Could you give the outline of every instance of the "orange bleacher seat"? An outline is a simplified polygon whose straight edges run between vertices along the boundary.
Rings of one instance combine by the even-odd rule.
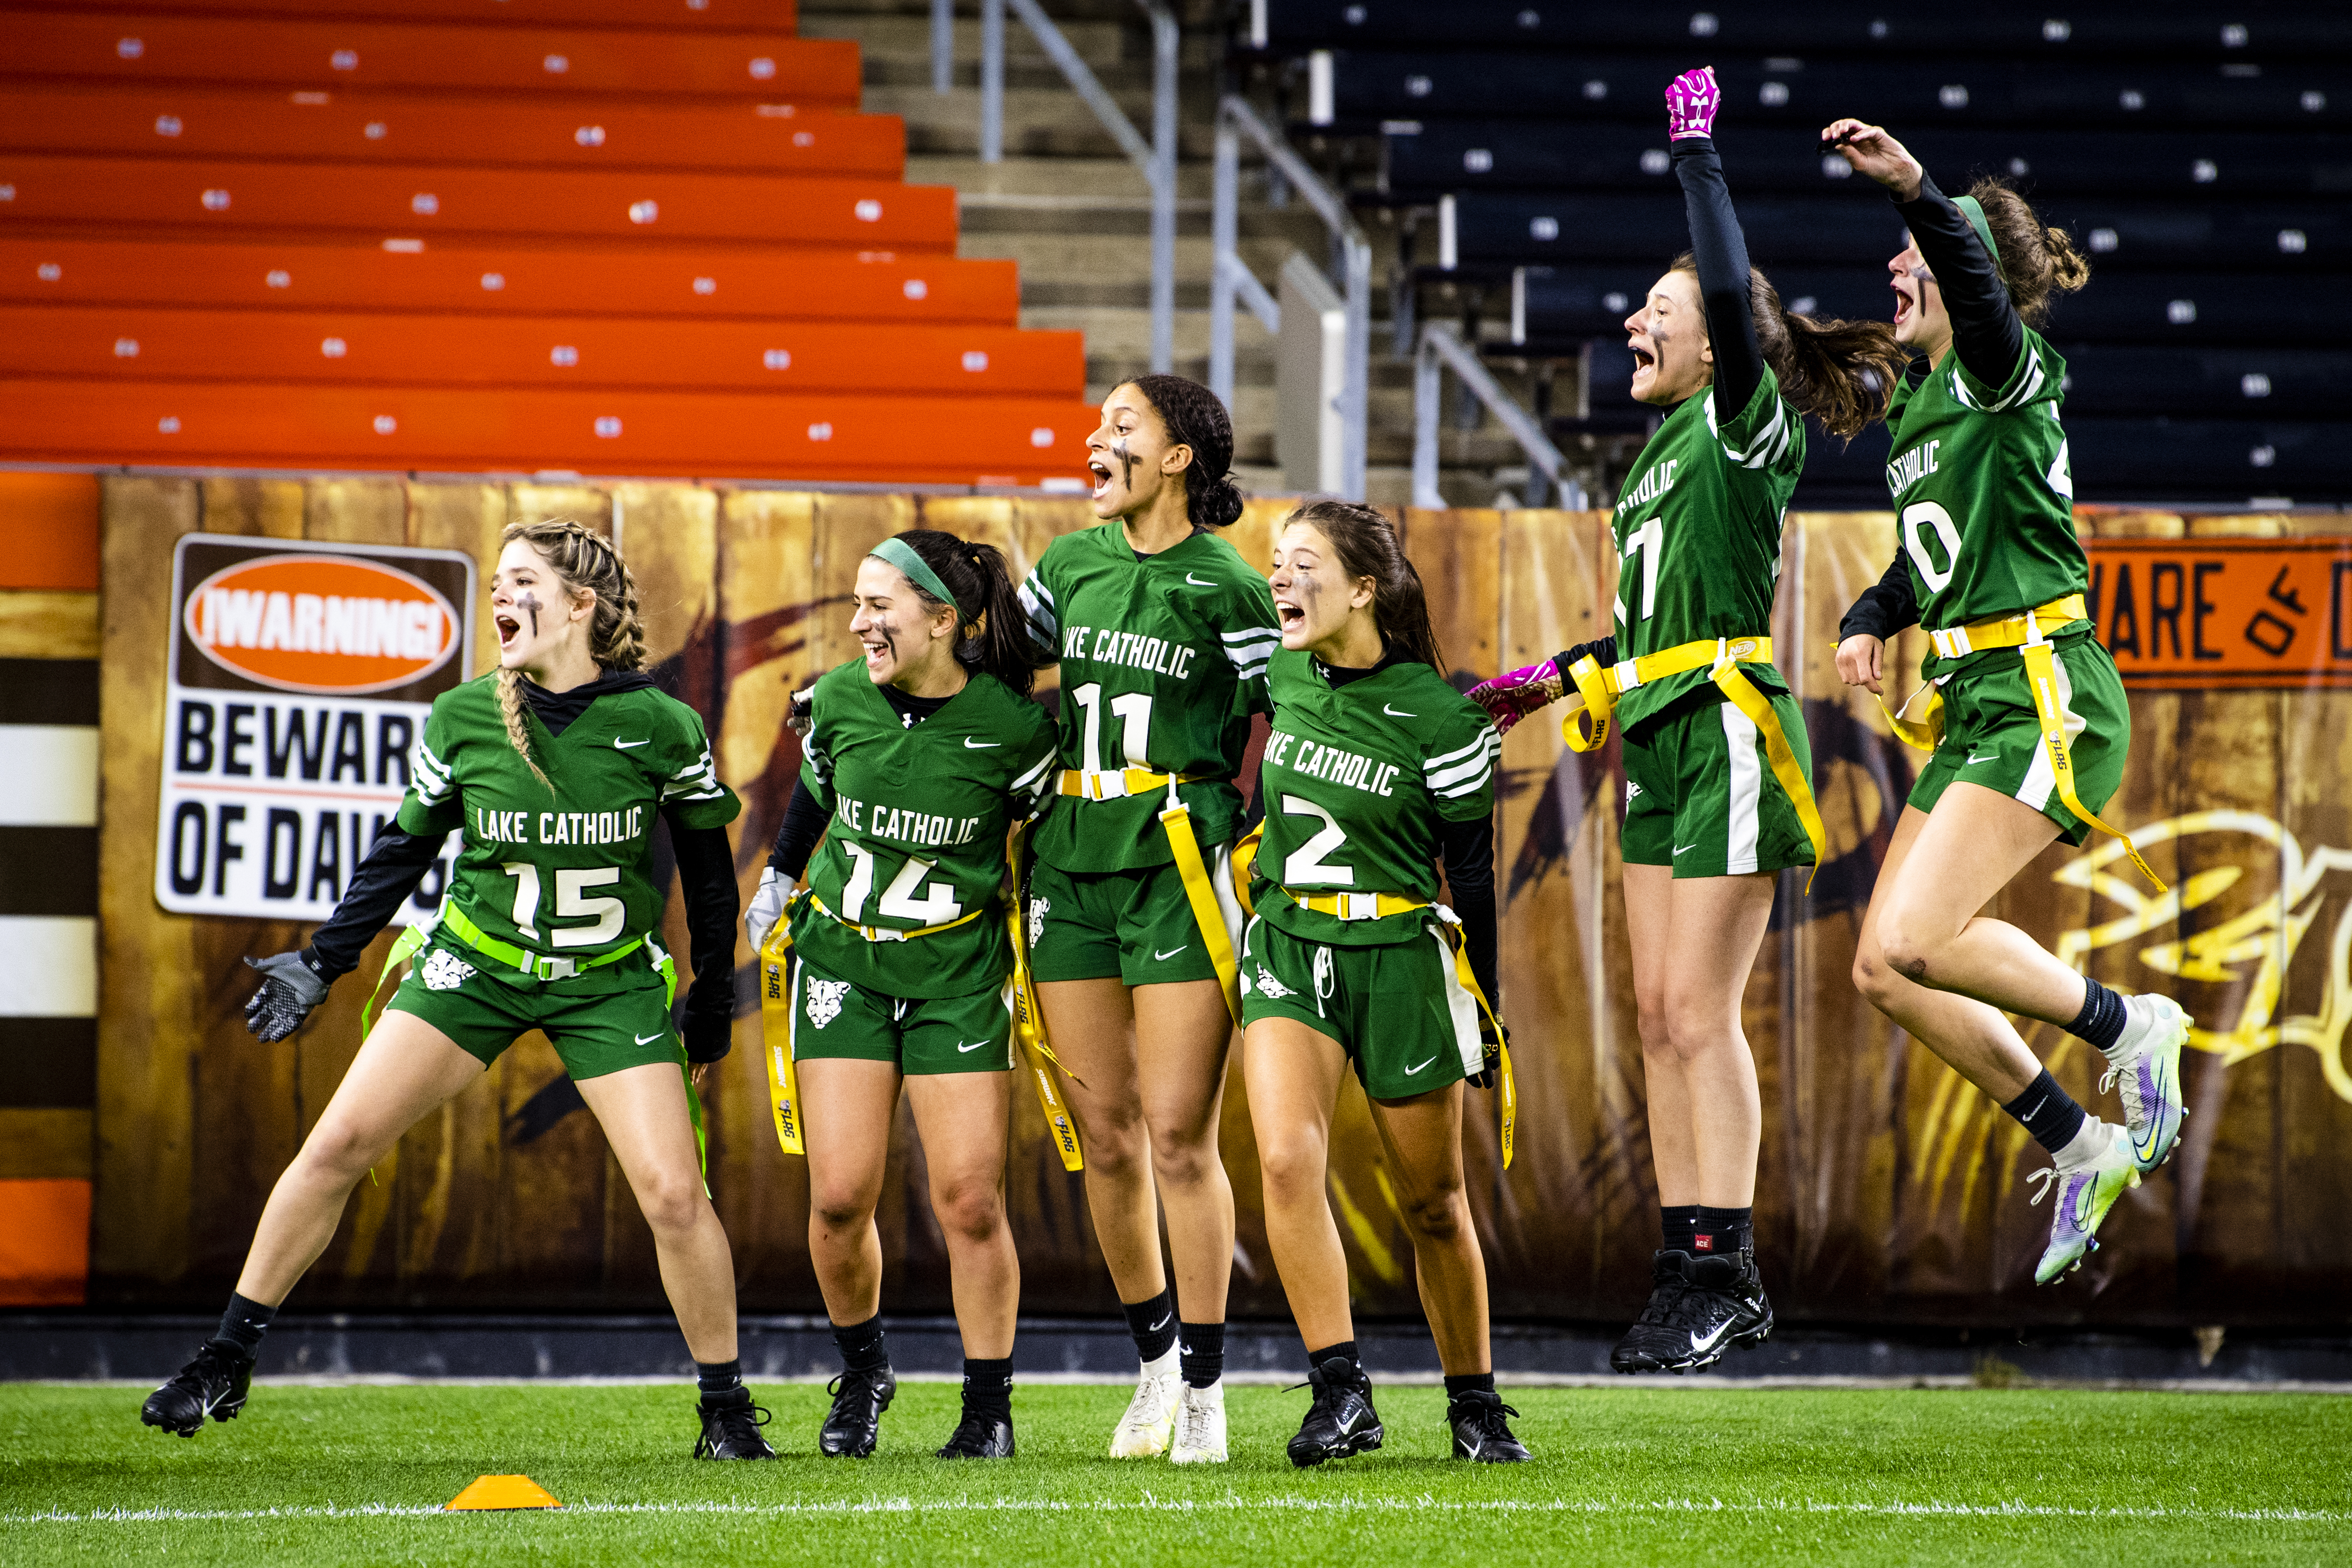
[[[699,319],[780,319],[1014,325],[1019,314],[1018,274],[1013,261],[898,256],[893,254],[775,256],[747,248],[562,249],[414,243],[414,248],[360,244],[27,237],[0,234],[0,300],[47,304],[111,304],[310,309],[331,308],[514,315],[671,316]]]
[[[0,72],[16,77],[262,84],[329,89],[348,86],[741,97],[855,108],[860,96],[858,46],[850,41],[798,39],[787,34],[688,32],[183,16],[0,11]]]
[[[169,225],[198,229],[362,229],[377,235],[424,236],[454,231],[650,240],[719,240],[951,253],[956,242],[956,193],[950,186],[658,172],[586,172],[415,166],[384,167],[8,154],[0,155],[0,222],[79,227]]]
[[[332,0],[331,9],[338,15],[365,19],[477,22],[499,25],[685,28],[701,31],[759,31],[790,34],[796,26],[795,0]],[[194,16],[266,15],[313,17],[328,7],[319,0],[138,0],[141,12]],[[97,12],[122,10],[121,0],[51,0],[47,9]]]
[[[127,307],[71,308],[0,305],[0,376],[322,382],[345,386],[397,383],[533,388],[633,387],[774,392],[883,392],[977,396],[1083,396],[1087,369],[1080,333],[1006,328],[722,322],[568,318],[497,318],[333,312],[177,310]]]
[[[1086,438],[1097,425],[1097,412],[1078,399],[975,399],[829,394],[791,396],[650,392],[492,392],[428,388],[326,388],[288,384],[141,382],[12,379],[0,381],[0,459],[239,467],[533,472],[559,468],[602,474],[921,483],[1083,484]]]
[[[0,91],[0,148],[24,152],[186,157],[616,169],[746,170],[798,176],[900,177],[904,165],[904,127],[898,116],[869,116],[778,103],[555,102],[485,95],[420,97],[381,91],[305,92],[173,84],[79,85],[19,81]]]

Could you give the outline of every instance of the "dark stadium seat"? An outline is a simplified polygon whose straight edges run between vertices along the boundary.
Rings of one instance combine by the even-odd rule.
[[[106,377],[128,381],[209,380],[539,388],[633,387],[798,392],[809,391],[1076,398],[1087,386],[1081,334],[992,327],[855,323],[709,321],[608,318],[442,316],[353,311],[187,310],[127,306],[79,307],[0,305],[0,376]]]
[[[560,235],[612,240],[725,240],[953,253],[958,230],[954,189],[883,182],[654,172],[589,172],[422,166],[389,167],[81,157],[0,153],[0,179],[14,193],[0,208],[0,225],[165,225],[197,231],[350,229],[425,236],[451,232]]]
[[[897,116],[847,114],[781,103],[650,102],[611,96],[562,102],[492,94],[437,95],[428,100],[398,92],[354,91],[297,95],[278,89],[144,84],[98,86],[19,81],[0,91],[0,146],[17,152],[184,157],[617,169],[743,170],[792,175],[899,178],[904,167],[904,125]]]
[[[0,73],[21,78],[262,84],[320,89],[351,87],[499,89],[503,91],[726,96],[856,108],[860,95],[858,47],[850,41],[801,39],[783,34],[594,29],[194,16],[0,11],[0,36],[8,41]]]
[[[2044,218],[2066,225],[2095,265],[2122,269],[2171,268],[2263,269],[2295,277],[2352,267],[2352,213],[2340,199],[2302,203],[2205,204],[2067,198],[2042,204]],[[1454,235],[1452,263],[1458,267],[1671,256],[1687,246],[1687,221],[1681,201],[1631,194],[1537,195],[1498,193],[1448,197]],[[1841,200],[1771,196],[1740,199],[1738,208],[1753,259],[1768,267],[1793,263],[1854,263],[1895,255],[1905,244],[1900,220],[1876,191],[1851,186]]]
[[[1900,131],[1903,141],[1941,186],[1957,193],[1979,175],[2000,175],[2035,195],[2156,195],[2195,203],[2215,198],[2338,196],[2352,189],[2352,138],[2222,131],[2148,132],[1928,127]],[[1386,133],[1384,174],[1391,196],[1424,199],[1444,192],[1519,189],[1630,190],[1677,193],[1663,125],[1431,119],[1393,123]],[[1844,193],[1854,190],[1852,166],[1820,147],[1816,127],[1728,125],[1718,147],[1733,193]]]
[[[37,239],[0,234],[0,301],[45,304],[115,304],[312,310],[330,308],[468,313],[893,321],[1014,325],[1019,314],[1018,279],[1013,261],[931,256],[898,258],[887,253],[793,256],[787,266],[759,251],[740,247],[637,249],[490,247],[445,244],[333,245],[316,235],[307,242],[157,242],[136,239]]]
[[[895,483],[1039,483],[1043,476],[1078,475],[1097,412],[1076,397],[984,399],[813,393],[795,396],[653,392],[524,392],[437,388],[338,388],[267,383],[102,382],[46,379],[0,379],[0,460],[451,471],[528,465],[639,475],[746,476],[783,472],[806,479],[889,477]]]
[[[2212,65],[2098,63],[2077,67],[1979,60],[1936,62],[1733,57],[1708,50],[1723,89],[1727,111],[1741,125],[1815,128],[1849,115],[1885,123],[1897,133],[1946,126],[2023,125],[2109,129],[2144,124],[2164,129],[2340,130],[2352,123],[2352,69],[2333,62],[2287,61],[2250,75],[2227,75]],[[1370,131],[1394,119],[1490,118],[1658,122],[1663,88],[1692,62],[1690,49],[1642,55],[1521,52],[1340,51],[1332,57],[1334,122]]]
[[[1899,54],[1991,54],[2065,61],[2102,56],[2265,60],[2352,54],[2352,37],[2325,8],[2269,3],[2238,4],[2221,13],[2207,8],[2118,4],[1986,3],[1937,9],[1894,10],[1879,0],[1832,0],[1799,6],[1689,5],[1655,11],[1522,0],[1450,0],[1441,6],[1423,0],[1266,0],[1267,48],[1286,54],[1322,48],[1399,46],[1654,49],[1671,39],[1729,54],[1809,50],[1885,57]]]

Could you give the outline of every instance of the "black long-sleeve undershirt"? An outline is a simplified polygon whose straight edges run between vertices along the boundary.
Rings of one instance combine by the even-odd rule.
[[[2010,382],[2023,350],[2023,325],[1988,252],[1964,213],[1923,173],[1919,195],[1909,202],[1889,193],[1932,273],[1953,329],[1953,349],[1970,375],[1987,386],[1998,388]]]
[[[1919,621],[1919,612],[1909,565],[1898,534],[1894,559],[1877,585],[1864,591],[1842,619],[1839,627],[1839,641],[1859,634],[1868,634],[1886,642]]]
[[[1709,137],[1686,137],[1672,143],[1672,163],[1685,193],[1687,219],[1714,362],[1713,395],[1717,422],[1727,423],[1745,411],[1761,380],[1764,362],[1752,313],[1749,258],[1726,183],[1720,161]]]

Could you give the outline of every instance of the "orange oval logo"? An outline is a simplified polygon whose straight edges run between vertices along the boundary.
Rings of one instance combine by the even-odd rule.
[[[342,556],[283,554],[229,567],[206,579],[189,594],[184,613],[184,629],[194,644],[215,664],[236,674],[288,692],[360,695],[402,687],[436,669],[455,653],[461,637],[455,610],[442,594],[417,578],[388,566]]]

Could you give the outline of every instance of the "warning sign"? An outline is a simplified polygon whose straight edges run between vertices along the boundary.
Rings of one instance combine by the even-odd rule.
[[[390,823],[411,779],[411,756],[434,697],[462,681],[469,666],[475,563],[460,552],[190,536],[176,545],[156,878],[157,900],[173,912],[317,922],[329,915],[375,834]],[[395,919],[404,925],[436,907],[446,881],[446,856]]]
[[[2090,562],[2089,613],[2127,685],[2144,689],[2352,686],[2352,536],[2295,539],[2085,540]]]

